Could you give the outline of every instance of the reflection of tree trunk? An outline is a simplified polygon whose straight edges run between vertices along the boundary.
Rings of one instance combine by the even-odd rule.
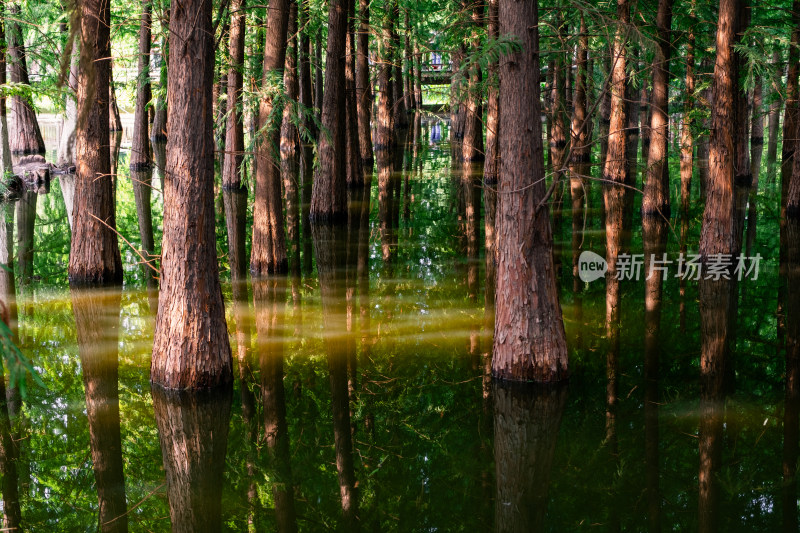
[[[221,501],[232,396],[231,388],[210,392],[169,391],[155,385],[151,389],[155,417],[160,439],[173,533],[217,532],[222,530]]]
[[[0,361],[0,474],[2,478],[1,489],[3,505],[3,527],[7,530],[15,530],[20,527],[21,515],[17,470],[16,465],[19,454],[18,446],[13,439],[5,386],[5,378],[1,359]],[[0,318],[10,331],[12,341],[17,343],[17,311],[12,259],[13,253],[13,210],[10,204],[2,203],[0,207],[0,268]]]
[[[248,192],[246,188],[240,187],[236,189],[223,189],[223,199],[225,208],[228,239],[229,259],[232,280],[244,280],[247,272],[246,243],[246,221]]]
[[[256,314],[257,342],[256,348],[260,363],[264,418],[269,469],[278,528],[279,533],[293,532],[297,530],[290,456],[284,385],[284,343],[283,336],[286,286],[284,278],[271,278],[254,281],[253,289]]]
[[[31,191],[25,191],[16,206],[17,230],[17,254],[19,281],[21,285],[30,283],[33,273],[34,239],[34,235],[36,215],[36,208],[38,193]]]
[[[312,225],[315,254],[318,268],[322,305],[324,333],[331,389],[331,402],[333,414],[335,448],[343,517],[346,531],[357,531],[359,527],[358,516],[358,496],[355,478],[351,432],[347,372],[346,316],[344,306],[345,299],[343,274],[346,260],[345,236],[342,226]]]
[[[788,264],[784,267],[789,294],[796,295],[787,301],[786,330],[786,353],[785,358],[786,372],[783,448],[783,479],[782,496],[783,532],[794,532],[798,530],[797,493],[797,474],[798,444],[800,438],[800,300],[796,296],[800,290],[800,220],[791,217],[787,222],[787,258]]]
[[[71,289],[73,311],[76,323],[77,339],[82,369],[90,438],[91,451],[99,502],[99,530],[105,532],[125,532],[128,528],[127,508],[121,444],[118,378],[118,334],[121,293],[117,287],[102,292],[98,289]]]
[[[644,232],[644,246],[645,264],[644,271],[647,278],[645,284],[645,369],[645,449],[648,517],[649,531],[660,531],[660,507],[661,499],[659,487],[659,459],[658,384],[660,345],[659,338],[664,274],[652,260],[660,261],[665,254],[668,223],[661,217],[648,216],[643,218]],[[650,143],[656,142],[654,137]],[[659,134],[654,129],[653,134]],[[657,112],[654,105],[653,112]]]
[[[495,530],[502,533],[544,531],[551,472],[559,428],[567,397],[566,386],[546,387],[518,384],[504,384],[496,382],[493,392],[494,402],[494,454],[496,473]]]

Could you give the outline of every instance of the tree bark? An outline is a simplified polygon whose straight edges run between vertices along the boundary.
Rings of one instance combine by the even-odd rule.
[[[359,25],[357,39],[356,74],[356,85],[359,143],[362,164],[364,169],[371,169],[374,163],[371,129],[371,119],[373,99],[369,65],[370,8],[370,0],[359,0]]]
[[[653,63],[653,86],[650,104],[649,151],[647,159],[647,171],[642,210],[643,216],[655,216],[670,218],[670,199],[668,162],[669,136],[669,66],[671,47],[672,0],[659,0],[656,20],[658,35],[658,42]]]
[[[572,263],[573,285],[574,292],[579,292],[582,284],[578,276],[578,264],[584,226],[585,200],[591,161],[591,150],[589,134],[589,127],[590,121],[587,108],[587,92],[588,32],[583,13],[581,17],[578,40],[576,66],[575,89],[570,134],[571,138],[570,165],[569,169],[572,216],[572,244],[573,252]]]
[[[222,175],[223,188],[232,189],[241,189],[242,165],[244,158],[244,130],[240,108],[243,85],[244,53],[246,22],[246,0],[233,0],[230,7],[231,15],[229,45],[230,65],[227,78],[227,114],[225,148]]]
[[[539,79],[538,1],[529,2],[501,3],[499,13],[499,35],[513,35],[521,40],[522,50],[511,53],[501,62],[500,77],[501,90],[500,97],[500,148],[501,158],[497,234],[498,266],[493,375],[505,380],[554,382],[567,378],[567,348],[552,259],[552,238],[545,196]]]
[[[293,122],[294,112],[294,107],[298,98],[297,55],[296,36],[298,24],[297,18],[298,10],[297,2],[291,0],[288,30],[289,41],[287,46],[284,79],[287,101],[284,107],[280,141],[280,166],[284,187],[286,202],[286,218],[288,233],[288,256],[293,275],[299,275],[300,269],[300,222],[299,167],[298,132]]]
[[[11,97],[11,111],[14,117],[10,140],[10,147],[13,155],[41,154],[45,153],[45,146],[36,116],[29,96],[17,94]],[[25,48],[21,28],[16,19],[19,15],[20,9],[17,4],[10,4],[9,12],[12,16],[8,24],[8,70],[11,83],[30,85],[28,74]]]
[[[258,128],[267,128],[267,133],[258,142],[255,156],[258,160],[257,169],[250,268],[253,275],[258,276],[270,273],[286,273],[288,265],[286,251],[279,165],[273,154],[279,143],[280,130],[277,125],[268,124],[278,84],[281,79],[285,61],[289,11],[289,0],[276,0],[269,11],[264,52],[262,89],[267,91],[267,95],[260,100]]]
[[[485,272],[485,309],[492,309],[492,320],[495,298],[495,291],[497,264],[496,257],[496,216],[498,179],[500,160],[498,149],[498,141],[500,124],[499,119],[499,92],[498,61],[490,61],[488,70],[487,111],[486,128],[486,151],[483,184],[485,216],[484,220],[485,252],[486,261]],[[488,12],[487,29],[489,39],[498,39],[498,4],[499,0],[488,0]]]
[[[400,13],[398,0],[391,0],[390,5],[394,12],[392,31],[392,38],[394,54],[392,58],[393,68],[393,81],[394,87],[393,91],[395,112],[395,124],[397,128],[404,129],[408,129],[409,125],[408,112],[404,90],[402,60],[402,49],[400,37],[398,31],[400,24]]]
[[[60,167],[67,167],[75,164],[75,143],[77,120],[77,93],[79,69],[80,51],[77,45],[80,33],[76,31],[75,35],[69,34],[69,38],[73,39],[71,50],[69,73],[66,82],[68,91],[65,100],[65,115],[58,147],[56,164]],[[5,67],[4,66],[0,70],[0,78],[5,85]],[[72,213],[70,208],[67,214],[72,228]],[[1,36],[0,43],[5,43],[5,36]],[[5,57],[4,48],[0,53]],[[6,135],[8,130],[6,125]]]
[[[302,143],[301,170],[302,174],[301,207],[301,218],[303,246],[303,272],[311,274],[313,265],[313,254],[311,248],[310,217],[310,211],[314,171],[313,167],[314,159],[313,145],[309,139],[303,138]],[[307,32],[303,31],[299,34],[300,64],[299,84],[300,88],[300,102],[306,111],[303,116],[303,128],[311,138],[316,138],[316,125],[313,120],[313,105],[312,98],[313,90],[311,76],[311,44]],[[309,17],[309,0],[303,0],[302,8],[299,12],[299,26],[303,27]]]
[[[110,64],[110,0],[90,0],[82,3],[81,34],[81,64],[78,92],[78,105],[79,115],[76,144],[76,176],[75,199],[73,210],[73,232],[70,251],[69,278],[71,283],[86,284],[118,283],[122,281],[122,262],[116,234],[114,185],[110,161],[108,104]]]
[[[347,187],[359,189],[363,187],[364,181],[364,173],[361,163],[361,155],[358,125],[356,79],[355,1],[348,1],[348,16],[346,40],[345,86],[346,168],[346,175]]]
[[[91,453],[99,504],[99,532],[127,532],[128,524],[120,426],[120,417],[118,379],[118,334],[121,291],[117,288],[105,292],[89,289],[72,289],[71,296],[76,325],[77,339],[85,391],[86,410],[88,419]]]
[[[160,52],[161,58],[159,86],[162,90],[155,103],[153,115],[153,121],[151,131],[151,139],[153,143],[164,143],[167,139],[167,101],[168,95],[164,89],[168,89],[169,63],[169,36],[170,10],[165,8],[160,22],[161,28],[161,48]]]
[[[712,116],[709,144],[709,174],[706,189],[706,201],[701,232],[699,251],[703,258],[716,254],[732,254],[735,250],[735,207],[733,190],[734,170],[734,148],[736,75],[733,56],[733,47],[737,25],[737,0],[720,0],[716,47],[717,53],[714,74]]]
[[[312,222],[323,223],[345,222],[347,216],[346,207],[345,114],[344,104],[345,99],[345,45],[347,26],[348,3],[353,0],[331,0],[329,7],[328,34],[326,65],[326,78],[321,123],[325,133],[320,136],[318,151],[320,163],[315,175],[312,194],[310,215]]]
[[[694,122],[692,116],[694,109],[695,75],[695,57],[694,53],[695,45],[695,36],[693,28],[689,28],[687,35],[686,68],[686,76],[685,80],[686,90],[681,131],[680,175],[681,191],[681,214],[684,219],[688,218],[688,214],[691,201],[691,185],[693,172],[694,140],[692,130]],[[692,7],[692,21],[696,20],[693,2]]]
[[[772,92],[772,99],[770,103],[768,115],[768,138],[767,157],[768,173],[770,181],[774,180],[776,168],[777,151],[780,115],[783,99],[781,98],[779,85],[780,85],[779,77],[772,80],[771,84]],[[772,58],[772,64],[775,69],[782,74],[781,57],[780,49],[776,45]]]
[[[113,80],[113,65],[109,67],[109,132],[122,132],[123,130],[116,98],[116,93]]]
[[[762,77],[756,76],[752,99],[752,122],[750,140],[752,186],[750,190],[748,202],[746,249],[746,256],[751,257],[752,248],[755,241],[757,224],[757,195],[760,171],[763,154],[764,115],[762,111],[763,97]]]
[[[232,380],[232,364],[221,289],[219,282],[214,225],[213,169],[214,157],[212,113],[213,49],[210,0],[185,0],[173,5],[170,25],[172,74],[169,79],[168,123],[186,125],[172,131],[167,142],[167,159],[164,183],[164,211],[160,297],[154,336],[151,381],[168,389],[197,389],[229,385]]]

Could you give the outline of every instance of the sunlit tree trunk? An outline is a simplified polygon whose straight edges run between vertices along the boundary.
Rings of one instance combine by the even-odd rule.
[[[110,62],[110,0],[90,0],[82,3],[81,34],[81,65],[78,90],[78,107],[79,119],[77,127],[76,152],[76,185],[73,212],[73,232],[70,251],[69,278],[72,283],[116,283],[122,281],[122,267],[116,232],[114,186],[110,162],[108,105]]]
[[[671,47],[672,0],[659,0],[656,22],[658,33],[658,42],[653,63],[653,89],[650,104],[649,151],[647,161],[645,186],[642,210],[643,217],[654,216],[670,218],[670,197],[668,164],[669,132],[669,112],[668,108],[669,96],[668,90],[669,66]]]
[[[541,126],[541,108],[539,90],[540,70],[539,66],[538,1],[529,2],[501,3],[499,7],[499,34],[516,36],[521,42],[521,49],[502,58],[500,72],[500,149],[501,157],[497,229],[497,245],[498,263],[493,375],[505,380],[553,382],[567,378],[567,349],[556,284],[552,255],[552,237],[546,204]]]
[[[274,152],[279,143],[280,129],[277,124],[268,124],[283,71],[285,61],[289,11],[289,0],[276,0],[269,10],[266,34],[266,44],[264,49],[262,89],[268,93],[260,99],[258,128],[267,128],[266,133],[259,136],[255,156],[258,160],[256,179],[250,270],[256,276],[270,273],[286,273],[288,265],[285,238],[279,161],[275,161]]]
[[[681,191],[681,213],[683,218],[687,219],[691,198],[691,187],[694,159],[694,140],[692,130],[694,122],[692,116],[694,108],[695,74],[695,58],[694,54],[695,40],[694,28],[689,28],[687,33],[686,66],[686,73],[685,84],[686,90],[681,131],[680,175]],[[697,20],[694,16],[694,1],[692,7],[692,21]],[[684,238],[682,234],[682,243]]]
[[[70,33],[65,27],[65,32],[72,41],[72,47],[65,47],[65,53],[68,49],[70,53],[70,63],[68,75],[65,81],[67,92],[65,99],[65,115],[58,147],[56,163],[58,167],[68,167],[75,164],[75,141],[77,121],[77,93],[80,52],[77,39],[79,39],[80,32]],[[6,69],[4,65],[0,70],[0,80],[4,85],[6,82]],[[70,208],[67,213],[70,224],[72,228],[72,213]],[[5,44],[5,34],[0,37],[0,46]],[[4,48],[0,52],[5,63],[6,52]],[[74,193],[74,175],[71,179],[71,185]],[[64,175],[60,178],[63,192]],[[8,136],[8,129],[6,125],[6,139]]]
[[[365,169],[371,169],[374,163],[372,144],[371,125],[372,106],[373,102],[372,87],[369,68],[369,61],[370,13],[370,0],[359,0],[359,22],[357,38],[356,77],[356,86],[359,142],[362,164]]]
[[[169,123],[186,125],[172,130],[167,143],[166,178],[163,183],[164,210],[160,298],[154,336],[151,381],[168,389],[210,388],[229,384],[232,380],[232,364],[221,289],[219,282],[214,225],[213,170],[214,155],[212,113],[213,40],[210,0],[192,0],[173,5],[170,26],[173,75],[169,78]]]
[[[14,94],[11,99],[11,109],[14,127],[11,132],[10,143],[11,150],[14,155],[37,154],[43,154],[45,150],[44,142],[30,97],[20,94]],[[18,21],[20,10],[19,5],[11,3],[9,7],[10,18],[8,25],[8,72],[11,83],[30,85],[28,74],[26,54],[21,27]],[[106,84],[103,100],[107,106],[107,95],[108,87]]]
[[[170,16],[170,10],[166,7],[160,20],[161,30],[161,61],[159,83],[162,92],[157,99],[154,107],[152,128],[151,129],[151,140],[155,143],[164,143],[167,139],[167,95],[164,89],[168,89],[169,57],[169,35],[168,31]]]
[[[485,270],[485,308],[492,311],[492,323],[495,297],[496,267],[496,234],[495,236],[498,179],[500,160],[498,151],[499,130],[500,126],[498,62],[493,60],[489,63],[488,74],[486,133],[486,153],[484,167],[483,185],[485,220],[484,226],[486,263]],[[498,0],[488,0],[488,37],[495,40],[498,36]]]
[[[314,178],[310,215],[313,222],[343,222],[346,218],[346,172],[345,149],[345,110],[343,104],[345,100],[345,52],[347,25],[348,5],[353,0],[332,0],[329,5],[328,35],[326,63],[326,78],[321,123],[327,134],[320,136],[318,151],[320,164]]]

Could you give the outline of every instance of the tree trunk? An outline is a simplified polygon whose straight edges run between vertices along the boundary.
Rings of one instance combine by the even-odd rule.
[[[167,99],[169,62],[169,39],[170,9],[164,9],[163,16],[160,22],[162,30],[160,55],[161,56],[159,87],[163,90],[156,101],[154,108],[154,115],[151,132],[151,139],[153,143],[164,143],[167,139]]]
[[[356,52],[355,29],[355,1],[348,1],[348,16],[346,41],[345,88],[346,168],[346,180],[348,188],[362,188],[364,183],[364,173],[361,163],[361,153],[359,141],[356,82]]]
[[[777,149],[780,117],[780,113],[783,102],[780,93],[780,75],[776,78],[774,78],[771,84],[772,92],[772,99],[769,107],[768,120],[768,130],[769,136],[768,140],[767,155],[768,175],[771,182],[774,178],[776,169]],[[772,64],[775,69],[782,74],[781,57],[780,50],[776,44],[772,59]]]
[[[783,427],[782,471],[783,479],[781,498],[782,502],[783,532],[798,530],[797,478],[798,444],[800,437],[800,299],[790,298],[788,302],[786,325],[785,380],[785,401]],[[786,273],[786,281],[789,294],[797,294],[800,289],[800,220],[793,218],[787,221],[787,264],[782,268]]]
[[[67,167],[75,164],[75,141],[77,121],[77,95],[80,53],[77,43],[79,32],[67,38],[74,39],[71,49],[69,73],[66,83],[68,91],[65,100],[65,115],[58,147],[56,164],[60,167]],[[1,67],[0,72],[3,85],[5,81],[5,67]],[[70,208],[68,212],[69,223],[72,228],[72,213]],[[3,36],[0,43],[5,43],[5,37]],[[4,59],[6,52],[0,51]]]
[[[244,130],[240,108],[243,85],[244,53],[246,22],[246,0],[233,0],[231,7],[231,18],[229,44],[230,66],[227,78],[227,115],[225,149],[223,164],[222,177],[223,188],[230,189],[236,189],[241,188],[242,164],[244,157]]]
[[[214,533],[223,531],[222,506],[222,495],[232,397],[232,390],[216,391],[168,391],[154,385],[151,389],[154,411],[161,447],[173,533],[191,533],[199,531]],[[174,9],[173,18],[181,20],[180,10]],[[176,64],[180,61],[176,52]],[[212,111],[209,104],[208,115]],[[210,90],[208,98],[210,105]]]
[[[302,143],[302,154],[301,163],[302,179],[301,202],[301,218],[303,245],[303,272],[310,274],[313,266],[311,245],[310,222],[310,210],[314,171],[313,167],[314,159],[313,145],[310,140],[303,138]],[[315,137],[316,126],[309,113],[313,113],[311,70],[311,44],[307,32],[303,31],[299,34],[300,62],[300,102],[308,112],[303,115],[303,128],[311,137]],[[299,26],[303,27],[309,17],[309,0],[303,0],[302,8],[299,12]]]
[[[509,380],[551,382],[561,381],[567,377],[567,348],[552,258],[552,237],[546,205],[539,87],[539,64],[538,1],[501,3],[499,13],[499,35],[513,35],[522,41],[522,50],[511,53],[501,62],[500,77],[501,90],[500,97],[500,149],[501,157],[497,234],[498,269],[493,371],[495,377]]]
[[[173,5],[170,28],[173,74],[169,79],[168,123],[185,125],[172,131],[167,142],[167,159],[164,184],[164,210],[160,298],[154,336],[151,382],[169,389],[196,389],[229,385],[232,380],[232,362],[218,272],[214,224],[213,169],[214,156],[212,115],[213,47],[210,0],[192,0]]]
[[[695,76],[695,57],[694,53],[695,45],[695,39],[694,28],[689,28],[687,35],[686,68],[686,76],[685,80],[686,90],[681,131],[680,175],[681,185],[681,213],[683,218],[687,220],[691,199],[691,185],[693,172],[694,140],[692,131],[693,121],[692,115],[694,108]],[[693,2],[692,9],[692,21],[696,21]],[[681,242],[685,241],[682,236]]]
[[[71,283],[86,284],[121,283],[123,273],[116,233],[114,187],[110,161],[108,104],[110,63],[110,0],[91,0],[82,3],[81,36],[81,64],[78,92],[79,118],[76,143],[76,177],[75,200],[73,208],[73,232],[70,251],[69,276]]]
[[[11,111],[14,117],[10,140],[10,147],[13,155],[41,154],[45,153],[45,146],[36,116],[29,96],[17,94],[11,97]],[[11,18],[8,24],[8,70],[11,83],[30,85],[28,74],[25,48],[21,28],[17,21],[20,10],[19,6],[15,4],[10,4],[9,11]]]
[[[298,9],[297,2],[291,0],[288,30],[289,41],[287,46],[284,79],[287,101],[284,107],[280,141],[280,167],[284,186],[286,202],[286,217],[288,233],[288,255],[290,259],[292,273],[299,276],[300,270],[300,225],[299,168],[298,133],[293,121],[294,107],[298,97],[297,56],[296,35],[298,25],[297,21]]]
[[[280,172],[279,162],[274,160],[274,151],[279,142],[280,130],[277,125],[268,124],[277,88],[285,61],[289,11],[289,0],[276,0],[269,11],[264,52],[262,90],[267,90],[267,95],[260,100],[258,128],[266,128],[267,133],[257,143],[255,156],[258,160],[256,179],[253,228],[250,267],[252,274],[258,276],[270,273],[286,273],[288,265],[286,254]]]
[[[752,123],[750,140],[751,146],[751,163],[752,185],[750,190],[748,202],[746,250],[746,256],[751,257],[752,248],[755,241],[757,224],[757,195],[763,151],[764,116],[762,108],[763,101],[762,94],[762,79],[758,75],[755,79],[752,102]]]
[[[582,284],[578,276],[578,265],[584,224],[586,188],[589,182],[589,176],[591,160],[591,150],[589,132],[590,119],[588,115],[587,104],[587,86],[588,34],[583,12],[581,18],[578,41],[574,98],[571,122],[571,154],[569,171],[572,215],[572,244],[573,252],[572,263],[573,285],[574,292],[579,292]]]
[[[321,29],[318,29],[315,41],[315,60],[314,65],[315,69],[314,82],[314,108],[315,106],[317,120],[321,122],[321,117],[324,95],[323,79],[322,56],[322,34]]]
[[[312,222],[325,223],[341,222],[346,220],[346,173],[345,150],[345,110],[343,104],[345,100],[345,45],[347,26],[348,3],[353,0],[331,0],[329,7],[328,35],[326,65],[326,79],[321,122],[326,134],[320,136],[318,151],[319,157],[319,166],[315,174],[310,215]]]
[[[375,127],[375,152],[390,151],[393,147],[395,142],[394,133],[395,111],[393,104],[393,85],[391,81],[392,71],[391,61],[393,44],[391,38],[391,27],[393,23],[393,10],[386,8],[383,20],[379,52],[378,77],[378,92],[377,119]]]
[[[392,38],[394,54],[392,58],[393,66],[393,82],[394,86],[393,90],[395,114],[395,127],[406,130],[409,126],[408,113],[404,91],[402,62],[402,48],[398,29],[400,25],[400,13],[398,0],[391,0],[390,5],[394,11],[392,31]]]
[[[720,0],[718,29],[716,39],[717,56],[714,72],[712,118],[709,143],[709,174],[706,189],[707,193],[701,233],[699,251],[703,258],[716,254],[732,254],[735,250],[735,207],[733,190],[734,170],[735,93],[737,81],[733,56],[733,47],[737,25],[737,0]]]
[[[356,74],[356,85],[359,145],[361,152],[361,160],[364,169],[371,169],[374,163],[371,129],[371,119],[373,99],[369,65],[370,8],[370,0],[359,0],[359,25],[357,37]]]
[[[113,80],[113,65],[109,65],[109,132],[122,132],[123,130],[116,98],[116,93]]]
[[[414,73],[415,71],[414,81],[415,99],[420,110],[424,106],[422,87],[422,78],[421,57],[422,55],[419,49],[419,44],[415,42],[415,48]]]
[[[643,216],[656,216],[669,219],[670,215],[670,197],[668,160],[669,138],[669,112],[668,108],[669,98],[669,66],[671,47],[672,0],[659,0],[656,21],[658,33],[658,42],[653,63],[653,86],[650,104],[649,151],[647,161],[647,173],[642,210]]]
[[[496,257],[496,215],[498,179],[500,159],[498,151],[498,141],[500,124],[499,119],[499,94],[498,61],[490,61],[488,69],[487,110],[486,129],[486,152],[483,183],[485,220],[484,226],[486,263],[485,270],[485,309],[492,309],[492,318],[495,299],[495,291],[497,264]],[[488,0],[488,37],[495,40],[498,36],[498,0]]]
[[[127,532],[128,524],[120,426],[120,417],[118,379],[118,334],[121,293],[119,289],[112,289],[106,292],[83,289],[71,289],[73,312],[75,316],[78,347],[82,370],[89,430],[91,454],[99,503],[98,530],[104,532]]]

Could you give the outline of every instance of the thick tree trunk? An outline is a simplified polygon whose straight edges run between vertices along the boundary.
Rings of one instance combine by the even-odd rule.
[[[567,398],[567,389],[563,386],[542,388],[541,386],[497,383],[493,388],[494,408],[494,457],[497,485],[495,501],[495,530],[499,533],[518,533],[547,530],[545,523],[551,474],[559,429]]]
[[[256,181],[250,269],[253,275],[259,276],[269,273],[286,273],[288,265],[284,229],[283,211],[279,162],[274,160],[274,151],[279,142],[280,130],[278,126],[268,124],[278,83],[282,76],[285,59],[289,12],[289,0],[276,0],[269,11],[264,52],[262,89],[267,91],[267,95],[260,100],[258,128],[267,128],[267,133],[258,142],[255,156],[258,160]]]
[[[643,217],[653,216],[670,218],[670,200],[668,158],[669,140],[669,112],[668,107],[669,99],[668,88],[671,45],[672,0],[659,0],[656,20],[658,35],[658,42],[653,63],[653,86],[650,104],[649,151],[647,159],[646,179],[642,210]]]
[[[41,154],[45,153],[45,146],[36,116],[29,96],[18,94],[11,97],[11,109],[14,127],[11,132],[10,143],[11,150],[13,155]],[[11,16],[8,25],[8,70],[11,83],[30,85],[28,74],[25,48],[21,28],[17,20],[20,10],[19,5],[11,4],[8,9]]]
[[[499,13],[499,34],[516,36],[522,43],[521,50],[510,54],[501,61],[500,78],[501,87],[500,100],[500,148],[501,158],[497,234],[498,266],[493,375],[506,380],[553,382],[567,378],[567,348],[552,259],[552,238],[545,194],[539,82],[539,69],[538,1],[501,3]]]
[[[77,339],[85,391],[86,410],[89,424],[90,447],[99,503],[98,530],[104,532],[128,532],[128,522],[120,427],[120,417],[118,379],[118,334],[121,293],[119,289],[112,289],[106,292],[83,289],[72,289],[71,293],[73,312],[75,316]]]
[[[225,148],[222,175],[223,188],[230,189],[237,189],[241,187],[242,167],[244,156],[244,132],[242,116],[240,109],[243,85],[244,51],[246,23],[246,0],[233,0],[231,7],[231,18],[229,44],[230,66],[227,78],[227,114]]]
[[[326,134],[320,136],[318,151],[320,165],[315,175],[312,194],[310,215],[312,222],[325,223],[341,222],[346,220],[346,172],[345,149],[345,106],[341,105],[345,102],[345,45],[347,25],[348,4],[353,0],[332,0],[329,7],[328,34],[326,65],[326,79],[321,122]]]
[[[391,81],[392,71],[391,61],[393,44],[391,38],[391,27],[393,23],[393,10],[386,9],[382,25],[378,72],[378,100],[375,130],[375,143],[374,148],[375,152],[391,151],[395,143],[394,131],[395,111],[393,104],[393,85]],[[379,165],[380,168],[387,165]]]
[[[371,169],[374,163],[371,129],[371,119],[373,99],[369,65],[370,8],[370,0],[359,0],[359,24],[357,38],[356,77],[356,85],[359,145],[361,152],[362,165],[364,169]]]
[[[735,250],[735,235],[734,168],[735,94],[737,81],[733,56],[733,47],[737,25],[737,0],[720,0],[719,19],[716,40],[717,53],[714,74],[713,99],[709,148],[709,173],[707,186],[706,204],[704,212],[699,251],[703,258],[716,254],[732,254]]]
[[[76,155],[77,160],[75,198],[73,209],[73,232],[70,251],[69,278],[72,283],[85,284],[121,282],[123,273],[116,233],[114,187],[110,161],[108,105],[110,62],[110,0],[90,0],[82,3],[81,36],[81,64],[78,92],[79,123],[77,128]]]
[[[200,531],[211,533],[221,532],[223,528],[222,509],[222,495],[232,397],[232,390],[216,391],[169,391],[153,385],[151,392],[153,399],[153,408],[160,440],[173,533],[192,533]],[[179,10],[173,8],[173,18],[181,19]]]
[[[172,131],[167,142],[167,159],[164,184],[164,211],[161,280],[158,314],[155,326],[151,381],[168,389],[187,389],[208,388],[231,384],[232,364],[221,289],[219,282],[214,225],[213,170],[214,157],[212,117],[213,35],[211,31],[211,0],[184,1],[173,5],[170,27],[173,74],[169,79],[169,123],[185,125]]]
[[[280,139],[280,168],[282,176],[286,201],[286,218],[288,233],[288,255],[293,275],[300,275],[300,208],[299,185],[299,159],[298,132],[293,122],[294,107],[298,97],[297,56],[296,36],[298,24],[297,18],[298,8],[296,1],[291,1],[288,30],[289,41],[287,46],[284,79],[287,101],[284,107]]]

